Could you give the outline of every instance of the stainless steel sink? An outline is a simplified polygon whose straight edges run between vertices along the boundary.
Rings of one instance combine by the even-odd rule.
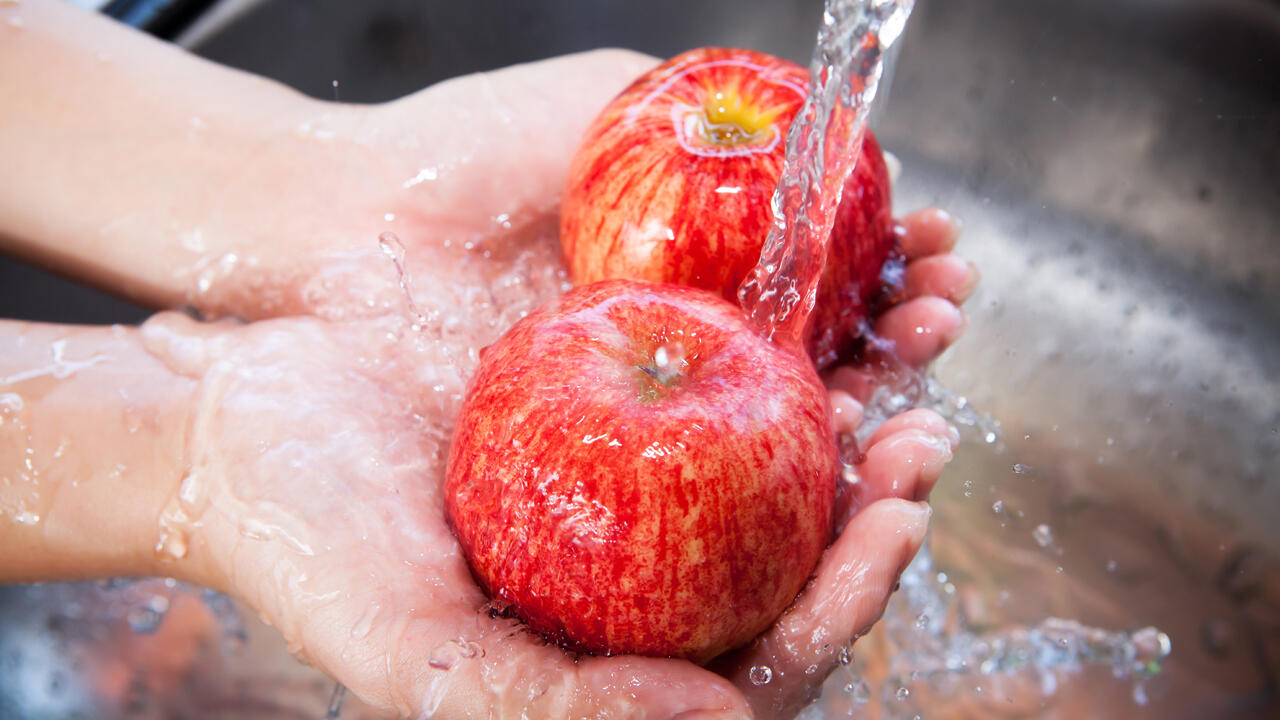
[[[1058,616],[1119,630],[1154,624],[1172,637],[1173,655],[1135,701],[1132,681],[1087,669],[1067,675],[1055,691],[1020,716],[1091,717],[1275,717],[1280,709],[1280,247],[1280,4],[1268,0],[920,0],[895,67],[891,92],[876,121],[879,137],[905,167],[894,198],[900,210],[936,203],[953,211],[968,223],[961,250],[983,269],[983,285],[971,301],[969,334],[937,365],[942,383],[1000,421],[1003,433],[994,444],[972,430],[936,496],[934,558],[996,627]],[[450,76],[601,46],[624,46],[664,56],[698,45],[741,45],[806,62],[821,9],[819,2],[472,2],[273,0],[225,3],[187,32],[181,42],[208,58],[276,78],[318,97],[331,97],[337,79],[343,101],[384,101]],[[70,321],[136,321],[141,310],[98,300],[7,262],[0,265],[0,315]],[[43,718],[4,677],[19,627],[38,631],[72,602],[91,606],[117,590],[79,588],[11,589],[1,594],[0,715]],[[205,662],[202,694],[247,707],[272,689],[242,685],[250,666],[276,667],[304,717],[322,713],[329,686],[302,671],[287,670],[269,635],[258,636],[247,655]],[[914,693],[924,717],[957,717],[985,680],[975,674],[948,691]],[[1052,528],[1054,542],[1043,548],[1032,535],[1040,523]],[[183,717],[217,717],[220,710],[184,709]],[[151,705],[124,715],[169,717]],[[38,303],[24,286],[49,292]]]

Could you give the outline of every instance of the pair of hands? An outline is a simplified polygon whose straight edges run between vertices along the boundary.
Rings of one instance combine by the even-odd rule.
[[[839,537],[826,553],[811,584],[773,628],[749,646],[702,669],[683,661],[629,657],[572,657],[504,618],[491,616],[443,519],[441,494],[447,439],[477,352],[519,317],[563,289],[555,215],[563,171],[582,129],[602,104],[653,61],[630,53],[597,52],[453,80],[391,104],[361,110],[358,124],[380,177],[364,180],[385,205],[342,217],[319,237],[282,233],[270,250],[247,246],[237,253],[247,263],[194,288],[192,302],[208,311],[256,320],[248,325],[207,325],[170,313],[147,322],[142,334],[165,355],[200,358],[187,372],[204,384],[193,456],[201,459],[184,512],[199,528],[219,585],[261,611],[299,654],[337,678],[368,703],[405,716],[432,709],[448,717],[484,717],[522,710],[535,717],[774,717],[798,712],[856,637],[880,616],[899,575],[923,541],[929,513],[924,501],[957,441],[940,416],[920,409],[897,416],[878,428],[866,448]],[[940,211],[926,211],[904,218],[908,300],[882,314],[875,327],[907,363],[926,364],[958,336],[964,321],[956,306],[971,291],[976,276],[950,252],[958,227]],[[877,372],[870,368],[840,368],[829,376],[839,430],[854,431]],[[404,243],[407,298],[393,262],[375,238],[389,229]],[[752,682],[751,667],[768,666],[770,683]]]
[[[923,541],[930,511],[923,502],[954,447],[955,435],[935,413],[917,410],[892,418],[874,432],[845,501],[841,533],[792,607],[757,641],[704,669],[683,661],[633,657],[573,657],[490,611],[443,519],[442,487],[449,434],[478,352],[520,317],[567,287],[554,230],[567,164],[585,127],[608,100],[655,61],[632,53],[605,50],[456,79],[384,106],[354,107],[310,102],[281,88],[174,57],[172,66],[144,60],[132,66],[153,82],[103,81],[104,98],[127,98],[133,84],[174,94],[195,85],[229,105],[258,107],[258,116],[179,115],[187,96],[165,99],[134,119],[159,128],[136,138],[156,150],[137,159],[140,170],[100,184],[78,168],[112,156],[110,142],[51,134],[44,146],[66,146],[68,157],[39,157],[35,180],[12,189],[9,249],[157,305],[189,304],[217,323],[164,312],[137,329],[86,336],[64,347],[99,358],[74,370],[104,388],[94,399],[108,409],[118,393],[128,432],[175,426],[170,443],[136,446],[118,467],[172,469],[149,473],[158,490],[141,492],[109,472],[80,488],[63,487],[47,522],[60,515],[77,528],[76,494],[119,490],[137,520],[120,535],[138,537],[148,556],[97,571],[171,575],[228,592],[280,630],[296,654],[330,674],[372,706],[396,715],[578,717],[775,717],[800,709],[856,637],[880,616],[899,575]],[[977,280],[970,266],[949,253],[958,228],[943,212],[926,211],[904,218],[908,299],[877,318],[876,330],[908,364],[925,365],[959,335],[965,321],[957,308]],[[838,369],[828,377],[838,430],[852,433],[879,375],[870,366]],[[51,201],[71,203],[69,218],[118,215],[92,232],[45,238]],[[0,146],[18,156],[60,126],[10,113],[24,143]],[[137,416],[127,402],[150,393],[167,398],[154,416]],[[27,339],[66,337],[73,330],[24,328]],[[28,28],[64,10],[35,3]],[[25,397],[57,398],[52,382],[34,389],[18,384]],[[136,39],[111,37],[105,45],[125,58]],[[246,143],[259,124],[275,131],[270,142]],[[146,167],[178,168],[167,184]],[[769,683],[752,682],[755,666],[769,666]],[[404,244],[402,260],[396,243],[377,240],[389,230]],[[38,181],[55,176],[66,199]],[[73,42],[77,30],[64,24],[57,33]],[[92,446],[91,429],[71,445]],[[165,60],[166,48],[138,53]]]

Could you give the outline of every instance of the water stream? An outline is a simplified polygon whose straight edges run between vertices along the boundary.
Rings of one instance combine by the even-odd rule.
[[[785,165],[772,201],[774,223],[763,246],[759,263],[738,290],[743,310],[766,337],[798,344],[815,299],[842,190],[860,153],[867,116],[879,86],[885,53],[904,31],[914,0],[828,0],[810,67],[811,84],[806,102],[788,130]]]

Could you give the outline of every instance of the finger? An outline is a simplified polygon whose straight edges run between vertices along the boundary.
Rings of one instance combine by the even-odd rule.
[[[852,435],[862,422],[864,409],[862,403],[858,402],[850,393],[839,389],[831,389],[828,394],[832,409],[833,421],[833,430],[838,434]]]
[[[854,519],[821,559],[813,580],[778,622],[746,649],[716,665],[742,689],[758,717],[789,717],[810,701],[851,643],[881,616],[900,574],[922,545],[931,511],[926,504],[890,499],[870,505]],[[770,682],[761,685],[752,681],[752,668],[769,667]],[[759,680],[762,674],[758,669],[754,679]]]
[[[921,367],[929,363],[939,355],[960,336],[966,324],[964,316],[958,308],[949,301],[935,297],[920,297],[900,304],[887,311],[876,321],[875,333],[891,347],[898,360],[909,366]]]
[[[948,252],[952,249],[962,230],[962,224],[958,218],[939,208],[928,208],[908,214],[899,221],[902,227],[902,249],[908,261],[927,256]]]
[[[863,368],[850,366],[839,366],[831,373],[827,380],[828,390],[838,390],[848,395],[857,402],[865,405],[870,399],[878,384],[876,376],[872,373]]]
[[[978,282],[979,276],[977,267],[954,254],[948,253],[922,257],[907,264],[905,272],[905,289],[908,298],[931,296],[942,298],[958,305],[970,297]]]
[[[945,437],[949,442],[951,450],[954,452],[959,443],[959,433],[953,426],[949,425],[945,419],[935,411],[924,408],[915,408],[899,414],[885,421],[873,434],[869,440],[869,445],[873,446],[885,438],[908,429],[916,429],[938,437]]]
[[[909,428],[887,436],[872,445],[866,452],[866,460],[858,467],[858,480],[851,488],[853,512],[884,498],[898,498],[906,500],[926,500],[945,466],[953,457],[950,440],[946,435],[937,435],[915,428]]]

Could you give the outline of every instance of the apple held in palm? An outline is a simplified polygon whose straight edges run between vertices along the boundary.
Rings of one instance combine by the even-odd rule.
[[[766,341],[747,325],[739,308],[710,293],[692,288],[615,280],[578,288],[526,317],[485,352],[457,421],[447,474],[446,513],[478,579],[491,597],[510,604],[527,625],[569,648],[592,652],[684,657],[700,662],[745,644],[766,628],[796,596],[831,538],[836,456],[826,390],[800,348],[787,348]]]
[[[786,131],[805,101],[809,72],[794,63],[750,50],[706,48],[682,53],[644,75],[612,101],[589,128],[571,165],[561,212],[561,242],[574,282],[584,284],[610,278],[630,278],[703,287],[736,302],[738,286],[757,262],[773,218],[769,205],[784,163]],[[881,148],[868,130],[856,168],[845,184],[814,311],[806,331],[808,352],[820,368],[831,363],[850,347],[877,296],[882,293],[898,262],[897,242],[891,210],[889,178]]]

